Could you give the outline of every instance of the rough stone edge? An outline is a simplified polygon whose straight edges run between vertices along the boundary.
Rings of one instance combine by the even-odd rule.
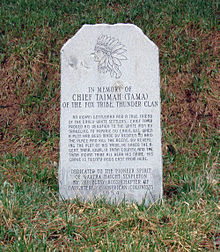
[[[108,27],[125,26],[130,27],[137,30],[140,34],[144,36],[144,37],[147,41],[149,43],[154,47],[156,47],[158,51],[158,49],[157,45],[145,35],[143,31],[137,26],[133,24],[127,23],[122,23],[110,24],[103,23],[99,24],[85,24],[69,39],[68,39],[62,47],[60,51],[62,53],[67,45],[71,42],[72,39],[85,29],[89,27],[94,27],[103,26]]]

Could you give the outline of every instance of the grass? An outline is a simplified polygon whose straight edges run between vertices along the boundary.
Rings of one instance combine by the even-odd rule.
[[[217,251],[220,245],[219,212],[219,174],[218,170],[219,156],[218,118],[219,64],[218,57],[219,25],[217,20],[218,2],[214,1],[197,0],[135,1],[98,1],[94,0],[79,1],[1,0],[0,5],[0,114],[0,241],[0,251],[9,251],[88,251]],[[123,202],[119,205],[111,205],[104,200],[93,202],[81,203],[77,199],[72,202],[58,202],[58,182],[57,178],[59,147],[59,110],[60,88],[59,56],[62,45],[85,23],[118,23],[133,23],[139,26],[149,38],[157,44],[160,50],[161,93],[162,107],[164,196],[162,201],[149,207]]]

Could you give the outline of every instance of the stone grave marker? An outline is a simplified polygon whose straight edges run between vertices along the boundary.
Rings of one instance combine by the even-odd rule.
[[[77,197],[82,200],[91,200],[102,197],[113,201],[120,202],[124,199],[133,202],[143,203],[147,205],[162,197],[162,166],[161,143],[160,112],[160,88],[159,65],[159,55],[157,46],[136,26],[131,24],[118,24],[112,25],[99,24],[95,25],[85,25],[70,39],[64,45],[61,50],[61,104],[60,139],[59,191],[61,199],[72,199]]]

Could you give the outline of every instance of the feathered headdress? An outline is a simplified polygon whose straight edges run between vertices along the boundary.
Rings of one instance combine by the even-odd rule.
[[[119,69],[122,60],[127,60],[127,57],[124,55],[126,52],[125,46],[119,42],[119,40],[112,37],[108,35],[101,35],[97,40],[97,42],[94,49],[94,54],[96,55],[100,50],[103,54],[101,58],[97,56],[96,60],[98,63],[98,70],[103,73],[110,72],[111,77],[120,78],[121,74],[121,72]]]

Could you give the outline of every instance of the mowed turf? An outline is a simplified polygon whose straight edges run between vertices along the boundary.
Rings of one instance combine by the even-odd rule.
[[[219,206],[219,130],[219,52],[218,45],[220,37],[217,17],[219,5],[216,1],[199,0],[129,1],[101,1],[91,0],[87,1],[53,0],[1,0],[0,5],[0,131],[0,251],[174,251],[217,251],[220,247]],[[163,166],[164,197],[162,201],[149,207],[123,202],[119,205],[111,205],[103,199],[95,202],[82,203],[77,200],[70,202],[58,202],[58,181],[57,177],[59,152],[60,49],[64,43],[78,31],[84,23],[135,23],[160,48],[160,66],[161,82]]]

